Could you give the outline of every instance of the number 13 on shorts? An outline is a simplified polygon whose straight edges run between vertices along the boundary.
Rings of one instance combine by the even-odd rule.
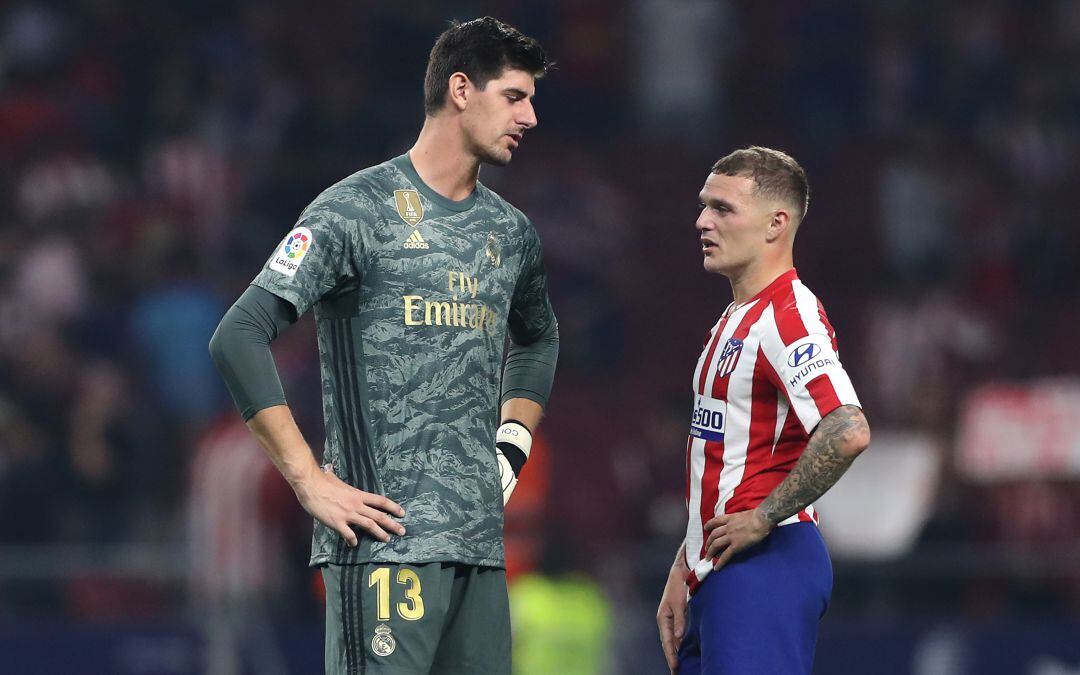
[[[404,586],[404,594],[405,600],[396,604],[397,615],[404,619],[410,621],[420,620],[424,615],[424,603],[421,595],[422,589],[420,578],[414,570],[405,567],[397,569],[396,580],[396,585]],[[367,586],[376,588],[376,608],[378,621],[389,621],[391,617],[391,569],[387,567],[377,567],[370,572]]]

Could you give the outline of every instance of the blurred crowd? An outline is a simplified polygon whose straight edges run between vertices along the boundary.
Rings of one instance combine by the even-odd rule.
[[[823,300],[840,335],[841,352],[874,427],[930,434],[941,446],[942,486],[920,545],[1075,539],[1080,533],[1076,479],[993,487],[973,485],[955,471],[952,451],[960,407],[969,391],[986,382],[1080,374],[1072,345],[1080,323],[1080,225],[1080,4],[1070,1],[838,2],[722,2],[711,0],[428,2],[411,0],[15,1],[0,8],[0,238],[9,243],[0,259],[0,555],[30,546],[146,544],[187,556],[199,522],[241,509],[268,515],[259,532],[277,532],[282,578],[272,588],[303,604],[316,602],[303,567],[310,528],[283,484],[270,474],[251,495],[200,516],[207,496],[227,490],[200,480],[200,462],[230,451],[237,415],[207,355],[206,342],[229,303],[242,291],[308,201],[337,179],[406,150],[422,123],[422,79],[428,48],[449,19],[493,13],[541,40],[558,64],[535,99],[540,122],[508,169],[483,169],[481,179],[528,213],[540,232],[562,339],[560,370],[543,434],[552,457],[545,492],[534,519],[537,552],[558,547],[562,562],[597,579],[613,602],[648,617],[685,524],[683,456],[690,404],[686,385],[704,333],[731,299],[726,280],[703,273],[694,225],[698,191],[712,162],[735,147],[756,143],[785,149],[805,165],[811,184],[810,210],[795,252],[801,276]],[[319,448],[322,425],[314,332],[306,321],[274,343],[287,395],[310,442]],[[1058,581],[979,585],[980,608],[1021,598],[1058,607]],[[62,587],[26,599],[0,578],[0,607],[72,611],[73,599]],[[264,469],[254,460],[228,468],[241,484]],[[1071,603],[1080,603],[1080,584],[1065,578]]]

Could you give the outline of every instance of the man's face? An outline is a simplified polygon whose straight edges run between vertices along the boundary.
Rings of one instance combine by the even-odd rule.
[[[751,263],[761,255],[766,242],[766,233],[774,213],[769,202],[754,196],[755,181],[750,177],[718,175],[710,172],[699,197],[703,208],[695,223],[699,232],[704,258],[704,267],[707,271],[731,276]]]
[[[531,74],[521,70],[505,69],[499,77],[488,81],[483,90],[475,88],[463,117],[466,140],[472,151],[482,162],[502,166],[510,162],[513,152],[520,144],[525,130],[535,127],[537,120],[531,100],[535,92],[535,78]]]

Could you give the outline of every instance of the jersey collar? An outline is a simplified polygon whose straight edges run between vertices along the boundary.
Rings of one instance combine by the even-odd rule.
[[[453,201],[440,194],[423,182],[416,170],[407,152],[406,153],[390,161],[402,171],[418,191],[438,206],[453,212],[463,212],[469,210],[475,205],[479,188],[479,183],[470,195],[461,201]]]
[[[739,304],[731,303],[725,313],[726,316],[730,316],[739,310],[752,304],[759,300],[769,297],[780,287],[793,281],[798,279],[797,269],[793,267],[777,277],[753,297]]]

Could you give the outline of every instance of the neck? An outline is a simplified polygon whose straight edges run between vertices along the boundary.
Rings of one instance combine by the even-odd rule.
[[[735,305],[741,305],[754,297],[780,276],[794,267],[792,254],[788,253],[777,260],[767,261],[760,259],[751,263],[742,269],[728,277],[732,287]]]
[[[446,115],[427,117],[416,142],[408,154],[420,178],[431,188],[441,195],[453,201],[460,201],[474,192],[477,181],[480,163],[476,156],[466,150],[464,139],[458,126]]]

